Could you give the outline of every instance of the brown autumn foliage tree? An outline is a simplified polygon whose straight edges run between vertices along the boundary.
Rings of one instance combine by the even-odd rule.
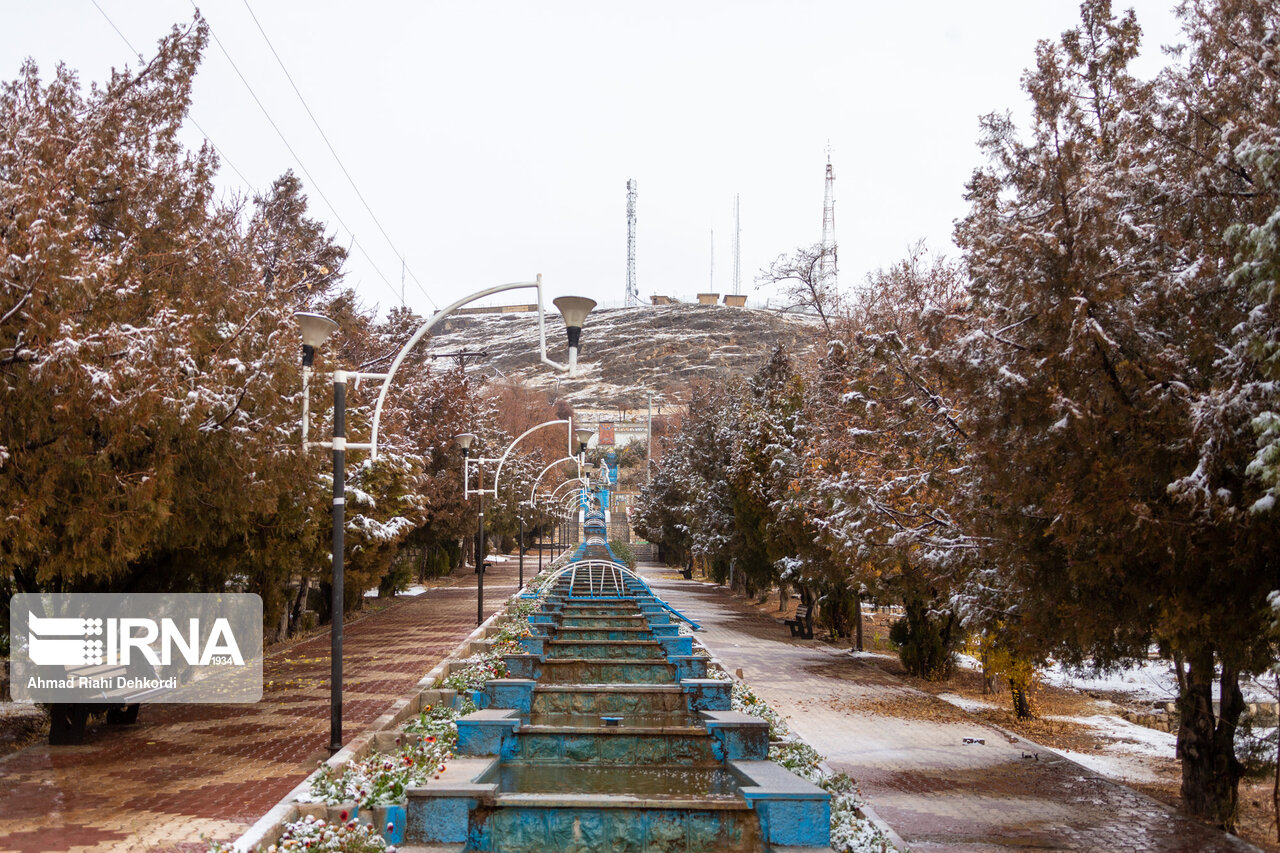
[[[309,215],[301,184],[288,172],[245,208],[239,201],[218,202],[212,181],[218,161],[210,148],[189,152],[177,140],[208,31],[198,14],[190,25],[174,28],[143,67],[115,72],[105,84],[83,91],[73,72],[61,66],[46,83],[31,63],[0,89],[0,496],[0,591],[253,591],[264,598],[268,638],[291,629],[313,583],[328,582],[328,471],[320,452],[300,452],[301,384],[295,310],[317,310],[340,319],[344,331],[320,357],[321,373],[335,366],[379,370],[405,339],[397,316],[379,324],[346,292],[336,292],[345,253]],[[359,493],[347,518],[354,605],[366,585],[377,585],[406,536],[426,526],[446,536],[461,507],[448,442],[471,398],[460,378],[408,370],[384,416],[384,458],[367,466],[353,453],[348,475]],[[332,398],[313,386],[314,438],[323,437]],[[367,429],[370,403],[356,392],[352,429]]]
[[[307,558],[304,530],[315,495],[296,487],[305,466],[289,449],[298,373],[293,342],[280,332],[313,295],[294,288],[310,274],[301,264],[269,284],[257,259],[259,231],[241,232],[239,207],[213,202],[214,153],[186,151],[176,140],[207,31],[199,17],[162,40],[153,59],[140,68],[121,71],[84,94],[73,72],[61,66],[46,84],[30,62],[0,92],[0,442],[0,490],[6,522],[0,526],[0,558],[6,590],[214,590],[236,578],[271,602],[283,566]],[[343,253],[323,242],[311,248],[337,266]]]
[[[957,589],[973,545],[954,515],[954,495],[966,482],[954,473],[964,446],[964,433],[955,419],[953,392],[942,381],[933,355],[949,331],[941,319],[964,306],[964,278],[957,264],[930,255],[918,244],[906,260],[874,274],[833,321],[826,353],[816,364],[805,403],[813,433],[797,487],[809,502],[832,563],[829,570],[844,575],[845,583],[859,594],[902,602],[906,614],[893,631],[903,663],[912,674],[929,679],[947,677],[963,634]]]
[[[990,522],[987,554],[1005,574],[1004,592],[1020,616],[1019,632],[1067,660],[1105,664],[1144,655],[1153,640],[1174,657],[1180,682],[1178,748],[1183,767],[1182,798],[1187,810],[1231,830],[1241,769],[1233,751],[1236,726],[1244,707],[1238,679],[1268,666],[1266,594],[1276,586],[1274,516],[1244,511],[1265,489],[1244,473],[1254,443],[1245,418],[1220,431],[1210,463],[1205,462],[1206,421],[1218,415],[1203,401],[1236,379],[1223,355],[1252,306],[1247,287],[1232,280],[1233,253],[1224,236],[1234,223],[1262,223],[1276,208],[1275,192],[1236,148],[1248,136],[1280,131],[1280,92],[1274,40],[1280,22],[1275,4],[1234,0],[1182,3],[1187,65],[1171,65],[1154,84],[1137,81],[1127,69],[1138,48],[1139,28],[1132,14],[1114,15],[1107,0],[1086,0],[1080,26],[1037,48],[1037,64],[1024,78],[1035,109],[1029,139],[1022,140],[1008,117],[986,116],[982,144],[990,163],[969,182],[970,213],[957,227],[973,295],[967,327],[948,356],[949,381],[964,392],[975,510]],[[1222,695],[1220,712],[1210,700],[1215,680]]]

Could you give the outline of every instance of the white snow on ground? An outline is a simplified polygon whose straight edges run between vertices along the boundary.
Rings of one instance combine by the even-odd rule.
[[[1152,705],[1176,700],[1178,690],[1176,674],[1172,663],[1166,660],[1146,660],[1117,670],[1095,674],[1090,671],[1077,672],[1060,663],[1054,662],[1039,671],[1036,677],[1042,682],[1056,687],[1084,692],[1126,694],[1132,701]],[[1245,677],[1240,685],[1246,702],[1275,702],[1276,698],[1274,686]],[[969,655],[959,654],[957,658],[958,666],[977,671],[982,669],[981,661]],[[1214,682],[1213,697],[1215,701],[1219,699],[1218,683]]]
[[[1176,735],[1132,723],[1122,718],[1109,715],[1093,715],[1086,717],[1051,716],[1046,719],[1071,723],[1086,727],[1104,746],[1104,750],[1092,753],[1061,749],[1054,751],[1108,778],[1124,782],[1152,782],[1160,780],[1147,763],[1151,759],[1173,759],[1175,755]]]
[[[1128,757],[1098,753],[1082,753],[1069,750],[1061,749],[1054,752],[1106,778],[1122,782],[1139,783],[1148,783],[1161,781],[1159,777],[1144,765]]]
[[[938,698],[943,700],[968,712],[973,712],[988,709],[1001,707],[998,703],[969,699],[956,694],[946,693],[938,694]]]
[[[851,650],[849,656],[856,659],[875,658],[879,658],[896,659],[897,655],[881,652],[863,651]]]
[[[1104,714],[1085,717],[1067,717],[1051,716],[1047,719],[1077,724],[1092,730],[1097,737],[1113,742],[1115,750],[1140,756],[1159,758],[1173,758],[1175,754],[1176,735],[1139,725],[1119,717]]]
[[[1116,716],[1100,714],[1084,717],[1050,716],[1044,719],[1074,724],[1082,727],[1104,747],[1096,752],[1079,752],[1072,750],[1047,748],[1105,777],[1124,782],[1156,782],[1159,778],[1152,771],[1147,762],[1152,759],[1173,759],[1176,740],[1174,735],[1135,724]],[[937,697],[968,712],[999,707],[999,703],[976,700],[944,692]]]
[[[397,596],[403,596],[412,597],[420,595],[427,591],[427,587],[420,585],[413,585],[402,591],[397,593]],[[364,591],[364,597],[369,598],[377,598],[379,594],[377,587]]]
[[[1125,694],[1136,701],[1152,704],[1159,702],[1175,701],[1177,694],[1177,680],[1171,663],[1163,660],[1142,661],[1130,667],[1116,671],[1094,674],[1088,671],[1081,673],[1074,672],[1060,663],[1054,663],[1039,672],[1039,678],[1044,682],[1061,688],[1092,692],[1108,692]]]

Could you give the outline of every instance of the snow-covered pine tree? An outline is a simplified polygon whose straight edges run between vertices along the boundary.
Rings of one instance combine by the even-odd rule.
[[[296,429],[297,354],[294,339],[281,333],[293,305],[265,289],[239,227],[239,209],[213,203],[213,151],[187,152],[177,140],[207,30],[199,16],[162,39],[153,58],[140,68],[114,72],[106,84],[83,94],[74,73],[61,66],[46,85],[32,63],[0,91],[0,218],[0,443],[7,448],[0,476],[6,522],[0,529],[3,576],[13,591],[135,589],[166,591],[224,589],[231,580],[271,596],[284,565],[301,559],[309,495],[297,489],[303,463],[290,444]]]
[[[1034,105],[1031,138],[1024,143],[1007,117],[987,116],[982,144],[990,163],[969,184],[970,213],[956,228],[972,282],[971,329],[950,352],[951,379],[965,394],[976,499],[990,521],[987,554],[1001,569],[1023,633],[1065,659],[1104,664],[1143,654],[1154,639],[1174,657],[1179,674],[1184,807],[1227,828],[1234,826],[1239,773],[1232,740],[1243,706],[1238,676],[1266,667],[1267,594],[1274,585],[1276,536],[1262,533],[1258,517],[1229,511],[1232,504],[1261,487],[1243,479],[1246,457],[1234,450],[1203,479],[1212,485],[1194,496],[1205,443],[1205,400],[1233,381],[1224,354],[1251,305],[1230,274],[1235,265],[1223,236],[1232,222],[1259,222],[1276,204],[1235,150],[1241,128],[1276,124],[1275,64],[1253,49],[1275,29],[1274,5],[1249,1],[1187,2],[1179,8],[1191,48],[1186,67],[1174,64],[1151,86],[1129,75],[1140,32],[1132,13],[1115,17],[1107,0],[1085,0],[1081,26],[1037,47],[1037,66],[1023,78]],[[1223,695],[1220,714],[1209,699],[1215,678]],[[1241,448],[1238,417],[1232,441]]]

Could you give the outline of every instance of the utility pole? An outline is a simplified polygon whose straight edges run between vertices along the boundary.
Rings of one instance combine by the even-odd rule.
[[[652,391],[647,393],[647,422],[646,455],[646,484],[651,483],[652,436]]]

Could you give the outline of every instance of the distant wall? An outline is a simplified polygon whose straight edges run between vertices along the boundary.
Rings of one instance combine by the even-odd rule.
[[[457,309],[451,313],[457,315],[498,314],[518,313],[537,312],[537,304],[521,304],[515,305],[471,307],[466,307]]]

